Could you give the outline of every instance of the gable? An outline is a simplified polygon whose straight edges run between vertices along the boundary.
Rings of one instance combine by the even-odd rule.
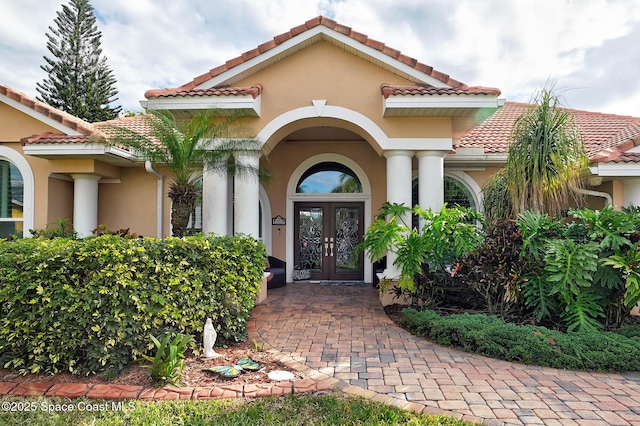
[[[4,103],[0,102],[0,142],[18,142],[24,137],[39,133],[59,132],[53,127],[35,118]]]
[[[283,59],[320,41],[325,41],[390,71],[414,83],[425,84],[435,87],[448,88],[465,86],[464,84],[439,71],[384,44],[337,22],[322,16],[319,16],[304,23],[241,55],[226,62],[180,87],[182,89],[206,89],[223,85],[232,85]]]
[[[48,132],[67,135],[73,137],[86,136],[92,134],[95,130],[91,124],[38,100],[16,91],[5,85],[0,85],[0,119],[7,134],[17,132],[22,135],[15,140],[38,133]],[[30,126],[36,126],[31,134]]]
[[[330,43],[321,41],[295,53],[243,80],[236,83],[242,87],[258,83],[264,87],[262,95],[262,111],[267,115],[310,105],[312,100],[326,100],[328,105],[338,105],[362,112],[379,115],[382,107],[381,84],[385,83],[402,84],[411,84],[408,80],[344,50]]]

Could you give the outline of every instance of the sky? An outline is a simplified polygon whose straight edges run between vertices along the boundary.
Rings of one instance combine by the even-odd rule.
[[[128,111],[139,111],[146,90],[179,86],[217,66],[319,15],[323,15],[381,42],[466,84],[499,88],[507,101],[530,102],[537,91],[552,84],[565,106],[577,109],[640,117],[640,0],[265,0],[91,0],[102,36],[103,53],[117,81],[118,99],[115,104]],[[0,0],[0,83],[33,97],[37,96],[36,83],[46,79],[43,56],[53,57],[46,48],[46,34],[66,0]]]

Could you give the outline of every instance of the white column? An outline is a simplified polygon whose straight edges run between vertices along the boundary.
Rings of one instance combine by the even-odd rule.
[[[74,180],[74,193],[73,222],[74,230],[81,238],[93,235],[92,232],[97,226],[98,208],[98,182],[101,178],[100,176],[85,174],[72,174],[71,176]]]
[[[234,185],[235,193],[234,216],[234,234],[240,233],[252,236],[257,239],[259,238],[259,180],[257,174],[240,172],[235,176]],[[256,170],[259,168],[259,155],[248,153],[246,154],[240,154],[236,156],[236,162],[240,165],[248,166]]]
[[[640,178],[636,178],[632,179],[623,181],[624,193],[624,203],[626,207],[632,205],[636,206],[640,206]]]
[[[385,152],[386,162],[387,188],[387,201],[391,203],[403,204],[408,207],[412,207],[412,158],[414,153],[411,151],[402,151],[398,150]],[[397,257],[395,253],[387,253],[387,268],[384,272],[385,277],[393,279],[399,277],[400,273],[397,267],[393,265]],[[402,219],[407,226],[411,228],[411,214],[407,213]]]
[[[416,153],[418,160],[418,171],[419,175],[418,179],[419,193],[418,203],[420,207],[426,210],[430,208],[434,211],[439,211],[444,203],[444,170],[443,159],[446,154],[444,151],[421,151]]]
[[[228,204],[229,199],[228,188],[228,179],[226,171],[212,170],[205,169],[203,175],[202,214],[202,220],[203,232],[205,235],[211,233],[219,235],[228,235]]]

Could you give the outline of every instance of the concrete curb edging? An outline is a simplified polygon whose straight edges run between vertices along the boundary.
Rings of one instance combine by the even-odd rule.
[[[65,383],[30,382],[26,383],[0,382],[0,396],[15,396],[32,397],[37,396],[75,398],[85,397],[89,399],[122,400],[138,399],[148,401],[177,400],[201,400],[235,398],[256,398],[266,396],[318,392],[332,388],[325,383],[310,379],[274,383],[258,384],[225,385],[208,387],[180,387],[168,386],[161,388],[146,388],[142,386],[97,384]]]

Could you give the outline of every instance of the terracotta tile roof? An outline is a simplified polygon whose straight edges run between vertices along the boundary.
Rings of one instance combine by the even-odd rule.
[[[35,111],[35,112],[60,123],[64,126],[76,131],[84,135],[89,135],[95,132],[95,128],[91,124],[72,115],[57,109],[45,103],[30,97],[20,92],[16,91],[5,85],[0,85],[0,94],[4,95],[13,100]]]
[[[382,94],[385,99],[392,95],[473,95],[489,95],[498,96],[502,93],[499,89],[479,86],[470,86],[464,85],[454,88],[438,88],[426,85],[424,86],[400,86],[388,84],[385,83],[381,85]]]
[[[568,109],[573,114],[583,136],[587,153],[593,162],[634,162],[640,160],[640,155],[633,153],[624,154],[624,152],[640,144],[640,118]],[[457,147],[464,148],[484,148],[485,153],[507,153],[511,140],[511,132],[516,119],[528,109],[531,105],[522,103],[507,102],[490,117],[470,131],[461,138]]]
[[[379,51],[388,56],[401,62],[454,88],[468,88],[465,84],[452,78],[447,74],[441,72],[406,55],[395,49],[388,47],[384,43],[370,38],[366,35],[355,31],[324,16],[319,16],[276,36],[271,40],[228,61],[224,64],[212,69],[189,82],[177,88],[151,90],[144,93],[147,99],[156,96],[160,93],[164,96],[176,96],[176,93],[190,91],[199,85],[223,73],[280,45],[286,41],[306,31],[321,25],[347,36],[364,45]]]
[[[23,138],[21,141],[23,145],[28,144],[68,144],[73,143],[78,144],[89,143],[104,143],[106,138],[115,135],[116,131],[111,126],[127,128],[138,133],[145,135],[149,135],[150,131],[150,127],[148,123],[147,116],[132,116],[101,122],[93,123],[94,130],[92,134],[79,136],[72,136],[61,134],[48,133],[38,134]]]
[[[149,136],[151,132],[151,127],[149,123],[150,116],[146,115],[135,115],[137,116],[125,117],[114,120],[111,120],[94,124],[98,130],[100,136],[105,137],[113,136],[116,132],[112,126],[125,128],[145,136]]]
[[[71,136],[63,134],[56,134],[48,132],[47,133],[35,134],[29,137],[22,138],[21,141],[22,145],[29,144],[78,144],[87,143],[88,137],[84,135],[80,136]]]
[[[180,97],[203,96],[232,96],[251,95],[254,99],[262,93],[262,85],[257,84],[249,87],[218,87],[207,89],[186,89],[182,87],[173,89],[170,88],[162,89],[149,90],[144,94],[147,99],[154,97]]]

